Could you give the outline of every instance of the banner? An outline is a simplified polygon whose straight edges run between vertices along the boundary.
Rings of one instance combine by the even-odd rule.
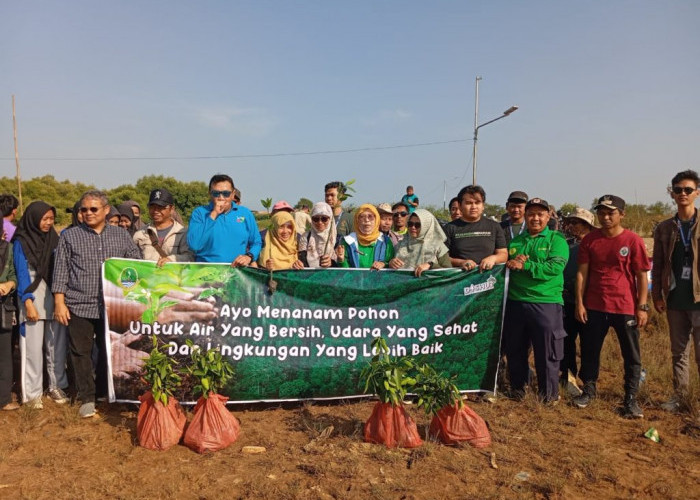
[[[359,373],[372,356],[370,344],[374,336],[384,336],[394,356],[410,356],[431,363],[438,371],[457,376],[457,385],[462,391],[494,390],[495,385],[506,284],[506,269],[501,265],[486,273],[453,269],[426,271],[419,279],[409,271],[376,271],[349,269],[270,271],[251,268],[233,268],[227,264],[173,263],[159,268],[152,262],[109,258],[102,269],[107,327],[111,401],[135,401],[147,388],[138,375],[144,357],[152,348],[153,335],[168,346],[168,353],[182,365],[189,360],[188,338],[203,349],[219,348],[224,358],[235,367],[235,379],[224,392],[234,402],[273,401],[319,398],[346,398],[363,394]],[[194,400],[187,380],[176,397],[182,402]]]

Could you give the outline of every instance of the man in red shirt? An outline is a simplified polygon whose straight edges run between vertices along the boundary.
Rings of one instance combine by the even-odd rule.
[[[622,227],[621,221],[624,216],[625,201],[615,195],[605,195],[599,199],[595,208],[601,228],[591,231],[582,241],[579,249],[576,288],[576,317],[584,326],[581,333],[581,369],[579,375],[584,384],[583,394],[573,399],[575,407],[586,408],[596,396],[596,383],[599,375],[600,355],[604,340],[609,328],[613,327],[619,340],[624,366],[624,387],[625,391],[623,415],[632,418],[643,418],[643,413],[636,400],[641,371],[641,359],[639,341],[639,328],[646,325],[648,318],[647,290],[648,286],[647,275],[650,265],[643,241],[638,235]]]

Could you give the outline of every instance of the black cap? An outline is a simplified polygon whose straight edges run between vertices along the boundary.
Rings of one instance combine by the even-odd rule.
[[[174,205],[174,200],[172,194],[167,190],[163,188],[159,188],[151,191],[149,198],[148,205],[154,204],[164,206]]]
[[[528,196],[525,192],[521,191],[513,191],[508,197],[507,202],[511,203],[526,203],[528,200]]]
[[[543,208],[548,211],[550,210],[550,207],[547,201],[543,199],[535,197],[535,198],[530,199],[526,204],[525,208],[526,210],[531,207],[534,206],[538,206]]]
[[[595,210],[602,208],[616,209],[620,211],[624,211],[626,203],[623,199],[619,197],[614,195],[606,194],[598,199],[598,203],[595,207]]]

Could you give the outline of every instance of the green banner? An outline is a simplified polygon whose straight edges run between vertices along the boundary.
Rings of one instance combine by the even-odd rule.
[[[312,398],[344,398],[363,394],[359,373],[373,355],[369,346],[374,337],[383,335],[395,356],[413,356],[431,363],[438,371],[457,376],[457,385],[463,391],[494,391],[504,302],[506,272],[503,265],[484,273],[454,269],[428,271],[418,278],[408,271],[376,271],[348,269],[307,270],[271,272],[252,268],[233,268],[226,264],[172,263],[159,268],[152,262],[109,258],[104,265],[104,287],[110,368],[110,400],[135,401],[146,389],[138,374],[143,356],[152,349],[152,335],[167,345],[169,354],[184,364],[189,355],[186,338],[205,349],[218,348],[235,369],[235,380],[224,392],[235,402],[294,400]],[[177,396],[181,402],[194,400],[187,382]]]

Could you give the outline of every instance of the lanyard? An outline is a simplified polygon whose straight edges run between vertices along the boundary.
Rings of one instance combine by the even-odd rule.
[[[676,222],[681,238],[683,244],[687,253],[691,245],[691,234],[692,228],[695,223],[695,214],[690,221],[690,226],[686,235],[683,230],[683,226],[679,218],[676,215]]]
[[[509,228],[511,239],[515,238],[514,237],[512,225],[511,223],[509,226]],[[523,222],[518,233],[518,235],[520,235],[525,227],[525,222]]]

